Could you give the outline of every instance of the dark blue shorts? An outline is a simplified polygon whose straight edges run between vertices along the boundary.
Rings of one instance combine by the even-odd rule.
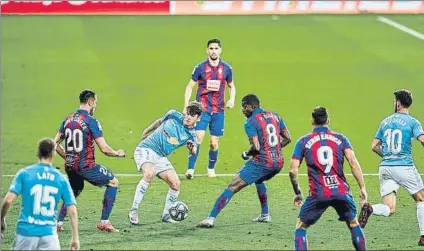
[[[253,160],[248,160],[245,164],[240,170],[239,172],[240,178],[244,181],[249,185],[253,183],[261,183],[268,180],[272,178],[281,171],[281,168],[270,168],[256,164]]]
[[[197,122],[196,126],[196,130],[199,130],[206,131],[206,130],[209,124],[210,135],[215,136],[222,136],[224,133],[224,119],[225,117],[223,112],[219,113],[215,113],[211,114],[206,112],[203,112],[201,116],[200,121]]]
[[[81,183],[84,180],[95,186],[102,187],[108,185],[110,181],[114,179],[114,175],[111,170],[99,164],[95,165],[97,166],[87,169],[83,169],[77,172],[68,170],[66,171],[68,175],[71,186],[74,188],[73,184]]]
[[[339,221],[344,221],[349,222],[355,219],[356,215],[356,207],[355,202],[352,196],[348,194],[338,196],[322,198],[314,198],[310,196],[307,197],[299,212],[299,217],[302,222],[308,225],[312,225],[316,223],[328,207],[333,207],[336,211],[339,216]]]

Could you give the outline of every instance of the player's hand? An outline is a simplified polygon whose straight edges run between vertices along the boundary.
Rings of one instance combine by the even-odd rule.
[[[299,194],[295,194],[293,199],[294,203],[295,206],[300,207],[302,205],[303,197],[301,193]]]
[[[189,140],[190,141],[187,141],[186,145],[187,147],[190,151],[191,152],[195,145],[193,141]]]
[[[125,157],[125,151],[123,149],[119,149],[118,151],[117,149],[117,153],[118,155],[116,156],[121,157]]]
[[[360,201],[361,205],[364,205],[367,201],[368,196],[367,193],[365,186],[364,188],[361,188],[360,191]]]
[[[72,238],[71,242],[71,246],[70,250],[79,250],[80,248],[80,243],[78,238]]]
[[[249,160],[250,156],[248,156],[246,151],[242,152],[241,156],[243,160]]]
[[[227,103],[227,108],[231,109],[234,108],[234,101],[232,100],[228,100]]]

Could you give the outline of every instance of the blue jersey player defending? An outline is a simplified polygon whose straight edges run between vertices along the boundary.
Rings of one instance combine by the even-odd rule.
[[[200,222],[197,226],[204,228],[210,228],[214,226],[215,219],[220,212],[228,203],[234,194],[249,185],[255,183],[258,195],[261,205],[261,214],[252,221],[259,222],[270,222],[271,218],[269,211],[267,200],[267,188],[264,182],[272,178],[281,171],[283,164],[283,157],[281,153],[281,149],[290,143],[291,139],[289,131],[280,116],[276,113],[261,109],[259,99],[255,94],[250,94],[243,97],[242,102],[243,112],[247,119],[245,126],[245,130],[250,142],[250,146],[249,150],[242,153],[242,158],[248,160],[245,164],[235,176],[225,191],[218,197],[208,218]]]
[[[200,117],[203,111],[201,103],[194,101],[188,104],[184,115],[179,112],[172,110],[165,114],[162,118],[158,119],[143,131],[141,141],[136,148],[134,154],[134,158],[138,171],[142,171],[143,177],[137,185],[132,206],[129,211],[129,219],[131,224],[139,224],[138,213],[139,205],[143,199],[152,179],[155,175],[166,182],[170,186],[166,197],[164,209],[161,218],[165,222],[174,222],[170,217],[168,211],[174,202],[176,202],[180,192],[180,181],[174,168],[167,157],[176,149],[186,144],[191,153],[195,153],[198,143],[195,131],[195,126],[196,122]]]
[[[95,141],[102,153],[111,157],[125,157],[125,152],[121,149],[114,151],[106,142],[99,121],[93,117],[97,104],[97,96],[95,92],[91,90],[84,90],[79,94],[80,105],[79,109],[66,118],[62,123],[55,138],[58,154],[65,159],[65,170],[76,198],[83,190],[85,180],[95,186],[102,187],[106,187],[104,197],[101,218],[97,226],[98,229],[109,232],[120,232],[109,222],[109,216],[114,205],[118,189],[118,180],[108,168],[96,163],[95,159],[94,144]],[[67,213],[65,207],[62,207],[58,220],[58,232],[63,230],[63,221]],[[59,144],[64,140],[65,142],[65,149]]]
[[[38,151],[37,155],[39,159],[38,163],[19,170],[14,179],[4,200],[1,210],[1,225],[2,237],[6,228],[5,218],[12,203],[15,198],[20,195],[22,196],[22,204],[20,213],[16,228],[16,233],[13,250],[60,250],[60,245],[56,229],[56,216],[59,203],[62,199],[70,214],[72,230],[71,250],[79,250],[78,223],[77,211],[75,199],[68,181],[52,164],[55,154],[55,142],[51,139],[42,139],[38,144]]]
[[[309,180],[309,195],[306,199],[300,210],[296,225],[295,238],[295,250],[308,250],[308,244],[306,231],[308,227],[316,223],[328,207],[333,207],[339,215],[339,221],[345,221],[351,232],[352,242],[356,250],[366,250],[365,237],[356,218],[356,208],[354,200],[350,192],[350,188],[343,171],[343,167],[344,159],[347,159],[351,167],[352,173],[359,185],[360,189],[361,202],[366,203],[367,195],[361,168],[356,158],[350,142],[344,135],[331,131],[328,127],[329,121],[327,110],[323,107],[316,107],[312,113],[312,124],[314,128],[312,132],[300,138],[297,142],[294,149],[289,172],[290,178],[295,194],[294,199],[295,205],[300,206],[302,203],[302,194],[298,182],[298,169],[305,158]]]
[[[184,111],[189,102],[194,86],[198,83],[196,98],[198,102],[202,103],[204,110],[200,120],[196,126],[196,132],[200,144],[203,140],[207,127],[209,127],[210,133],[210,144],[208,170],[208,177],[216,177],[214,168],[218,158],[218,145],[219,137],[223,136],[224,131],[225,90],[227,85],[231,95],[225,107],[232,109],[234,106],[236,91],[233,79],[232,67],[221,59],[220,55],[222,51],[220,39],[212,39],[207,42],[207,51],[208,58],[195,66],[190,80],[185,91],[185,102]],[[194,170],[196,161],[200,150],[200,145],[195,154],[190,154],[188,164],[188,169],[186,173],[186,177],[191,180],[194,176]]]
[[[394,213],[396,209],[396,197],[398,189],[403,186],[416,202],[419,227],[421,237],[417,245],[424,246],[424,187],[422,179],[415,166],[412,155],[412,139],[416,139],[424,145],[424,132],[420,122],[409,114],[409,108],[412,103],[412,93],[407,90],[399,90],[394,93],[394,99],[395,113],[382,121],[374,139],[372,143],[372,150],[382,158],[379,169],[380,193],[384,203],[373,205],[365,204],[361,210],[360,222],[362,227],[366,225],[368,218],[371,214],[388,217]]]

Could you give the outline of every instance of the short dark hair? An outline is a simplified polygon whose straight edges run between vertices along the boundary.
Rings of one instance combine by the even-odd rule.
[[[96,97],[96,93],[93,91],[89,89],[86,89],[82,91],[79,96],[80,104],[85,104],[91,99]]]
[[[38,146],[37,157],[40,159],[49,159],[53,157],[53,154],[55,150],[55,143],[52,139],[48,138],[44,138],[39,141]]]
[[[249,94],[245,96],[242,99],[242,104],[251,105],[251,106],[255,106],[259,107],[260,106],[260,102],[258,97],[254,94]]]
[[[202,113],[204,109],[203,110],[203,106],[200,102],[196,101],[191,101],[188,105],[186,109],[187,113],[192,116],[199,115],[197,116],[201,116]]]
[[[394,92],[396,102],[397,101],[399,101],[404,108],[408,108],[411,106],[413,99],[411,91],[405,89],[401,89]]]
[[[209,46],[209,45],[213,43],[216,43],[220,46],[218,47],[221,47],[221,41],[218,39],[210,39],[209,41],[208,39],[207,46],[208,48]]]
[[[321,126],[325,124],[327,122],[328,118],[328,113],[326,109],[326,108],[319,106],[315,108],[312,113],[312,117],[314,121],[314,124],[317,125]]]

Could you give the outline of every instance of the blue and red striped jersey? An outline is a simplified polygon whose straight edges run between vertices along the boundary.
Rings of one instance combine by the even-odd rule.
[[[308,170],[309,188],[309,194],[314,197],[329,197],[348,194],[350,191],[343,169],[343,165],[345,157],[344,150],[353,148],[349,140],[342,134],[332,131],[327,127],[317,127],[310,133],[300,138],[297,142],[294,149],[292,157],[301,161],[305,159]]]
[[[100,137],[103,137],[102,129],[99,121],[90,115],[88,111],[79,109],[66,118],[62,123],[59,130],[65,142],[65,168],[69,168],[75,171],[91,168],[96,165],[95,159],[94,140]]]
[[[225,90],[226,86],[233,81],[233,77],[232,70],[231,66],[224,61],[220,60],[217,66],[212,66],[208,59],[195,66],[191,77],[193,81],[198,82],[198,86],[197,90],[196,99],[199,102],[201,102],[204,108],[205,112],[210,113],[216,113],[223,112],[225,108]]]
[[[283,156],[281,152],[280,137],[280,132],[287,129],[285,124],[281,117],[277,113],[268,111],[258,108],[252,114],[247,120],[245,124],[245,129],[246,133],[249,138],[257,136],[260,144],[259,154],[255,155],[252,159],[258,164],[266,167],[273,168],[282,168],[284,161]]]

